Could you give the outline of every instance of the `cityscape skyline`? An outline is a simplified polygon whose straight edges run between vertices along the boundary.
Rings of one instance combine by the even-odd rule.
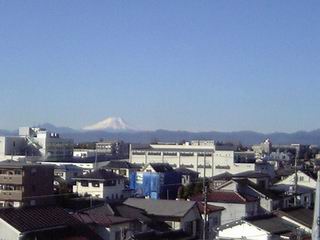
[[[1,109],[0,128],[12,130],[20,126],[35,125],[48,122],[58,126],[65,126],[78,129],[102,120],[107,117],[119,116],[138,129],[154,130],[159,129],[198,131],[230,131],[249,130],[266,133],[273,132],[294,132],[300,130],[312,130],[320,128],[317,104],[320,99],[318,92],[320,85],[318,78],[320,71],[318,67],[320,46],[319,15],[320,5],[318,1],[303,2],[299,1],[282,2],[276,1],[237,2],[231,1],[204,1],[200,3],[191,1],[169,1],[153,2],[147,1],[122,3],[117,1],[87,3],[82,1],[52,2],[31,1],[24,2],[2,1],[0,5],[0,78],[1,84],[0,105]]]

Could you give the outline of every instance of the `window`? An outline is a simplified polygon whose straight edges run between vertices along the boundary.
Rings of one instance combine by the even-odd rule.
[[[93,183],[92,181],[92,186],[95,187],[100,187],[100,183],[96,181],[94,181]]]
[[[304,181],[304,176],[299,176],[299,181]]]
[[[20,170],[15,170],[15,175],[21,175],[22,173],[22,171]]]
[[[82,187],[88,187],[88,181],[82,181],[80,182]]]

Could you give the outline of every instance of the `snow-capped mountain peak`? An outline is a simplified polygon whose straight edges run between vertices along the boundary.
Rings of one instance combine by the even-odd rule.
[[[84,127],[83,130],[93,131],[98,130],[110,130],[119,131],[132,130],[132,129],[122,118],[118,117],[109,117],[107,118],[94,124]]]

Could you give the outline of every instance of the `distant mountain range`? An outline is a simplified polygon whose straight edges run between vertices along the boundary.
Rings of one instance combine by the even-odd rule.
[[[134,130],[128,126],[125,122],[118,119],[117,121],[111,121],[112,128],[109,124],[101,125],[92,125],[89,130],[81,129],[83,130],[78,130],[66,127],[57,127],[51,124],[47,123],[37,126],[39,127],[43,127],[51,131],[60,133],[64,137],[73,139],[77,142],[93,141],[97,141],[101,139],[115,139],[135,143],[147,143],[156,141],[177,142],[184,140],[203,139],[211,139],[217,141],[240,142],[245,145],[250,145],[262,142],[269,137],[274,144],[286,144],[295,143],[320,145],[320,129],[312,131],[300,131],[293,133],[284,133],[280,132],[265,134],[252,131],[220,132],[216,131],[200,132],[178,131],[160,130],[150,131]],[[17,131],[0,130],[0,135],[4,136],[17,135]],[[117,127],[119,123],[119,130]],[[117,123],[114,126],[113,123]]]

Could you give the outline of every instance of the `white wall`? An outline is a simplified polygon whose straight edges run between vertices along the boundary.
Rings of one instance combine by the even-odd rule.
[[[303,186],[311,188],[316,189],[316,181],[304,173],[300,171],[297,172],[298,178],[298,184],[299,186]],[[295,173],[286,178],[276,183],[275,185],[285,184],[286,185],[290,185],[294,184]]]
[[[0,239],[3,240],[18,240],[20,235],[20,232],[18,231],[2,219],[0,217]]]
[[[94,187],[90,181],[88,182],[88,186],[81,186],[81,181],[76,180],[76,185],[73,186],[73,192],[83,196],[84,195],[88,194],[94,197],[103,198],[103,182],[101,182],[99,183],[99,187]],[[86,181],[85,179],[84,181]]]
[[[222,225],[233,221],[238,220],[245,216],[246,216],[246,204],[225,203],[214,202],[208,202],[208,204],[223,207],[226,209],[222,211],[221,216],[221,223]]]
[[[266,231],[258,228],[253,225],[249,224],[250,223],[242,222],[244,223],[231,227],[227,228],[223,230],[218,231],[218,235],[217,239],[239,239],[258,240],[267,240],[272,238],[270,237]]]
[[[119,199],[120,199],[123,194],[124,186],[124,180],[120,180],[120,182],[119,184],[117,179],[116,181],[116,185],[114,186],[104,186],[104,182],[100,182],[98,187],[94,187],[92,183],[92,181],[88,181],[88,182],[88,186],[81,186],[81,181],[77,180],[75,185],[73,187],[73,191],[74,193],[78,193],[80,195],[84,195],[88,194],[94,197],[100,198]],[[83,181],[87,181],[87,180],[84,179]]]
[[[118,182],[119,180],[117,180],[117,183],[115,186],[104,186],[103,193],[103,198],[116,199],[122,198],[121,197],[122,194],[123,196],[123,191],[125,187],[124,186],[124,180],[120,180],[120,185]]]

